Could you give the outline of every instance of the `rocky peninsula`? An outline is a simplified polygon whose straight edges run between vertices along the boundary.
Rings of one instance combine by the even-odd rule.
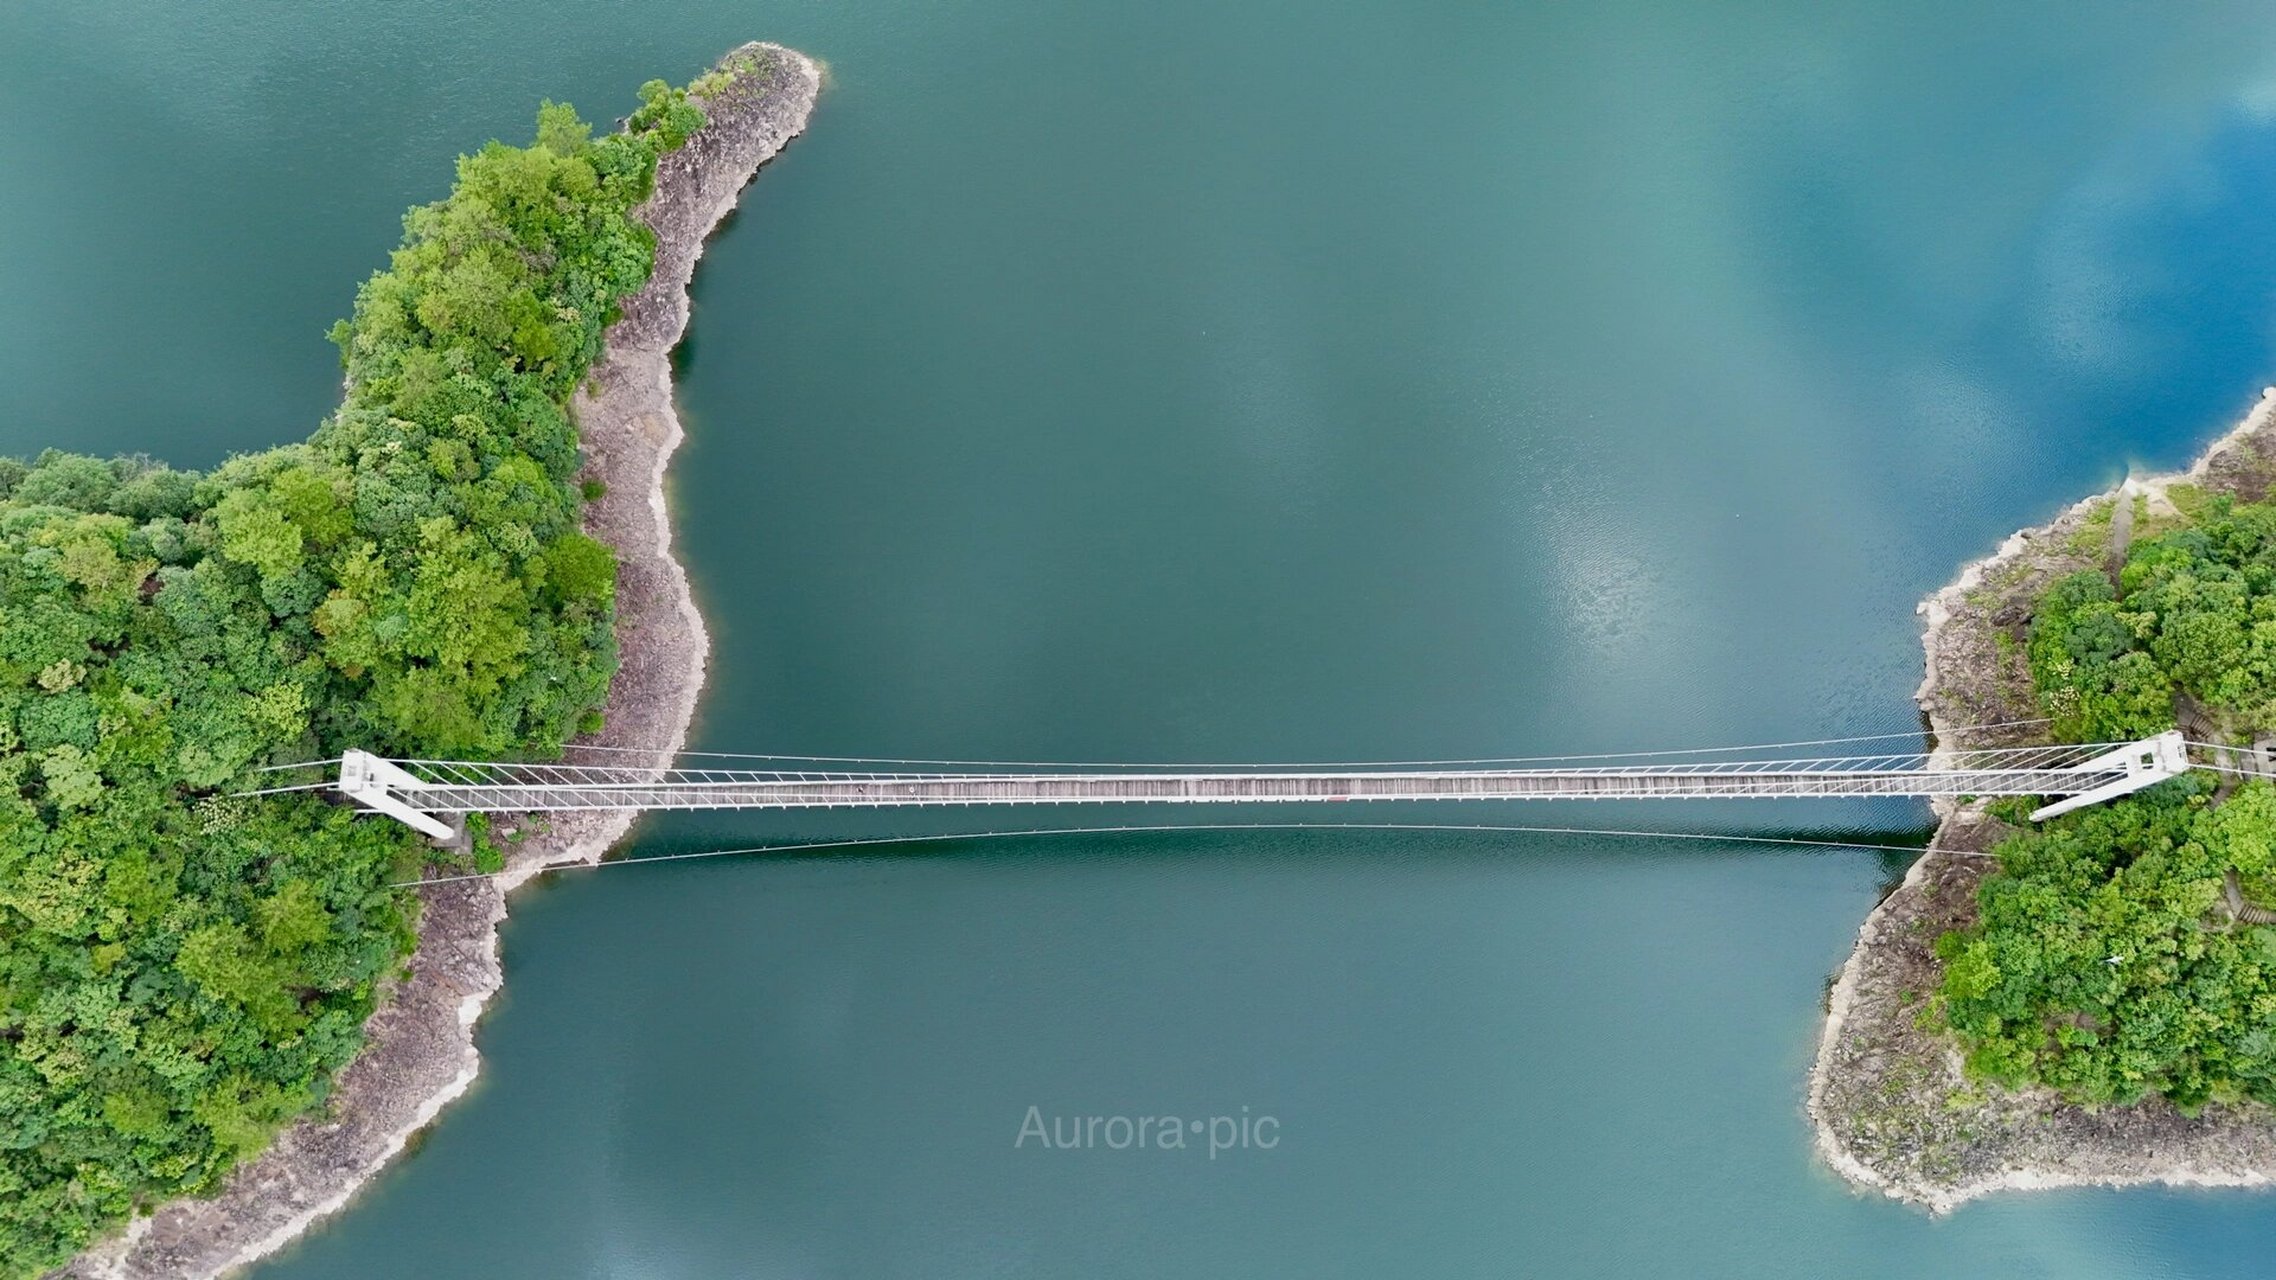
[[[1820,1154],[1851,1183],[1940,1212],[1994,1191],[2084,1185],[2257,1186],[2276,1180],[2276,1113],[2258,1105],[2208,1105],[2192,1117],[2155,1095],[2132,1106],[2091,1109],[2070,1104],[2046,1090],[2011,1091],[1967,1080],[1955,1043],[1918,1016],[1943,976],[1933,947],[1939,935],[1975,921],[1978,885],[1994,864],[1985,854],[2011,830],[1979,803],[1943,805],[1932,847],[1867,919],[1833,986],[1806,1100]],[[1917,696],[1940,750],[2045,742],[2039,707],[2022,647],[2035,603],[2050,583],[2073,572],[2121,565],[2129,538],[2179,519],[2191,505],[2218,494],[2262,502],[2276,486],[2276,388],[2269,388],[2248,416],[2182,473],[2127,481],[2114,490],[2076,503],[2047,524],[2021,531],[1922,604],[1927,674]]]
[[[683,568],[674,557],[664,478],[683,433],[672,403],[669,356],[689,321],[689,284],[706,237],[730,211],[755,171],[804,129],[821,87],[822,69],[813,59],[783,46],[753,42],[729,53],[693,89],[707,123],[659,163],[653,195],[636,213],[656,234],[655,270],[606,335],[606,353],[574,403],[588,480],[599,481],[600,495],[584,508],[585,531],[615,548],[618,564],[616,628],[620,657],[604,706],[605,727],[579,744],[612,749],[620,761],[648,751],[659,768],[684,744],[704,677],[709,643]],[[423,887],[416,950],[367,1026],[367,1045],[337,1083],[329,1110],[289,1127],[264,1154],[237,1170],[218,1196],[169,1204],[55,1273],[84,1280],[190,1280],[223,1275],[273,1252],[343,1205],[477,1076],[475,1025],[503,981],[497,941],[509,891],[546,867],[598,861],[632,824],[630,814],[564,815],[511,846],[505,875]]]

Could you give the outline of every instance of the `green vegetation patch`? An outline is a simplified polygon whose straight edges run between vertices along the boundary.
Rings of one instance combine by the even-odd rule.
[[[2210,1101],[2276,1101],[2276,929],[2253,924],[2254,907],[2276,904],[2276,790],[2256,779],[2223,797],[2201,773],[2024,833],[1999,846],[1999,869],[1980,886],[1978,925],[1939,939],[1946,970],[1934,1009],[1962,1039],[1972,1075],[2011,1085],[2045,1085],[2082,1104],[2129,1103],[2154,1092],[2190,1110]],[[2134,542],[2116,587],[2103,574],[2085,571],[2054,582],[2038,602],[2027,648],[2034,685],[2059,737],[2071,741],[2131,740],[2171,728],[2184,697],[2227,735],[2276,726],[2276,507],[2191,496],[2196,523]]]
[[[1939,998],[1943,1017],[1965,1042],[1970,1073],[2007,1085],[2046,1085],[2082,1104],[2129,1103],[2156,1092],[2189,1109],[2211,1101],[2276,1101],[2276,930],[2240,924],[2224,909],[2225,879],[2232,872],[2255,886],[2269,883],[2276,790],[2255,780],[2218,807],[2208,806],[2205,783],[2185,778],[2128,801],[2092,809],[2000,846],[2000,869],[1980,887],[1980,923],[1968,932],[1946,934],[1937,945],[1946,968]]]
[[[2082,557],[2099,557],[2109,549],[2115,514],[2115,499],[2106,498],[2094,502],[2085,516],[2079,520],[2068,536],[2067,547],[2072,554]]]
[[[594,714],[613,668],[613,554],[579,531],[578,445],[565,403],[600,354],[603,329],[652,268],[653,236],[630,213],[651,189],[657,160],[703,122],[687,94],[652,81],[624,132],[597,140],[567,105],[541,107],[534,146],[489,145],[460,161],[450,197],[407,214],[403,243],[334,331],[349,379],[344,404],[306,443],[231,459],[209,475],[49,452],[30,465],[0,459],[0,1275],[35,1276],[147,1202],[208,1189],[294,1117],[323,1102],[334,1073],[356,1053],[381,980],[411,945],[410,896],[388,886],[418,868],[425,852],[406,832],[304,796],[232,800],[263,765],[328,757],[351,745],[407,754],[548,755]]]
[[[2029,652],[2033,681],[2059,737],[2073,741],[2132,740],[2173,726],[2175,694],[2186,693],[2226,728],[2276,727],[2276,505],[2238,505],[2216,498],[2197,524],[2134,541],[2116,587],[2098,571],[2077,572],[2053,584],[2035,607]]]

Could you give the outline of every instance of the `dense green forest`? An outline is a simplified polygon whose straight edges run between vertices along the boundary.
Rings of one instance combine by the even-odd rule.
[[[2276,1102],[2276,929],[2250,923],[2253,905],[2276,905],[2276,790],[2256,779],[2222,795],[2205,774],[2193,774],[2116,803],[2080,812],[2009,839],[1999,847],[2000,868],[1980,886],[1980,923],[1938,942],[1947,966],[1937,1006],[1963,1040],[1974,1073],[2005,1084],[2047,1084],[2082,1104],[2125,1103],[2156,1092],[2189,1109],[2217,1099]],[[2173,727],[2177,697],[2186,696],[2229,733],[2276,725],[2276,504],[2238,505],[2221,499],[2203,504],[2194,520],[2132,544],[2115,587],[2103,573],[2081,572],[2054,583],[2036,605],[2027,646],[2034,685],[2060,736],[2079,741],[2131,740]]]
[[[394,823],[360,822],[316,798],[231,799],[261,765],[324,757],[352,744],[406,753],[547,754],[594,719],[612,666],[613,555],[578,530],[578,444],[565,402],[599,354],[604,326],[652,268],[653,236],[630,213],[651,188],[657,160],[703,122],[687,93],[652,81],[623,131],[597,140],[567,105],[542,106],[534,146],[491,144],[459,161],[451,195],[406,215],[404,242],[333,332],[348,375],[344,403],[305,443],[232,459],[203,476],[139,458],[107,460],[49,452],[30,463],[0,459],[0,1099],[0,1275],[35,1275],[150,1200],[207,1189],[293,1117],[323,1103],[331,1076],[355,1053],[378,988],[407,951],[413,901],[389,884],[417,870],[425,851]]]

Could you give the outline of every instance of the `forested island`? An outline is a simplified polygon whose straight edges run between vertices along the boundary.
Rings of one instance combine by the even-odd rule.
[[[1947,811],[1930,850],[1868,921],[1834,988],[1809,1098],[1822,1152],[1850,1179],[1941,1210],[1998,1188],[2104,1183],[2262,1184],[2276,1174],[2276,805],[2265,754],[2250,749],[2276,725],[2276,389],[2185,475],[2130,482],[2014,539],[1928,603],[1928,676],[1919,696],[1941,745],[1968,746],[2135,740],[2179,725],[2193,741],[2231,747],[2223,772],[2203,771],[2034,827],[2027,802],[1970,802]]]
[[[73,1264],[79,1275],[210,1275],[269,1249],[333,1206],[472,1076],[470,1021],[497,982],[494,931],[505,881],[415,894],[399,886],[441,855],[393,823],[364,821],[312,794],[240,799],[266,768],[367,747],[394,753],[554,759],[574,737],[672,748],[682,740],[704,664],[702,632],[670,548],[660,484],[674,443],[665,358],[686,320],[685,288],[701,243],[753,171],[805,125],[819,69],[795,51],[750,44],[683,89],[652,80],[621,127],[600,137],[567,104],[542,104],[529,146],[493,142],[460,159],[449,195],[406,215],[404,241],[331,333],[345,368],[344,400],[308,440],[189,473],[145,457],[0,460],[0,967],[0,1275],[37,1276],[109,1233],[113,1242]],[[479,838],[462,863],[487,870],[598,856],[623,822],[538,831],[511,848]]]

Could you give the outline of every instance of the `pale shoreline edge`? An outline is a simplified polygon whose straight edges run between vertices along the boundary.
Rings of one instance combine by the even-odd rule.
[[[670,459],[685,438],[672,398],[670,354],[684,333],[691,306],[687,291],[706,238],[733,209],[756,171],[804,130],[822,85],[823,66],[797,50],[756,42],[732,50],[715,67],[748,67],[706,104],[709,122],[659,166],[656,191],[637,213],[658,233],[656,269],[608,333],[603,359],[573,405],[590,476],[605,486],[586,511],[587,531],[614,546],[619,558],[619,667],[606,698],[606,727],[579,744],[654,751],[658,764],[685,746],[706,672],[710,640],[684,565],[675,557],[667,482]],[[633,814],[570,815],[515,849],[503,876],[427,891],[408,979],[396,985],[370,1022],[366,1048],[340,1077],[331,1114],[298,1121],[212,1198],[171,1202],[52,1273],[87,1280],[205,1280],[233,1273],[285,1247],[321,1220],[344,1208],[453,1102],[467,1093],[481,1073],[474,1033],[483,1010],[504,984],[498,939],[508,892],[549,867],[597,862],[631,829]]]
[[[2123,1173],[2087,1173],[2026,1165],[1944,1186],[1890,1177],[1846,1148],[1825,1112],[1836,1049],[1880,932],[1894,923],[1896,904],[1909,904],[1939,863],[1952,857],[1941,851],[1953,829],[1957,805],[1941,799],[1933,806],[1940,822],[1928,852],[1914,862],[1899,885],[1869,911],[1831,987],[1806,1088],[1805,1110],[1812,1128],[1812,1146],[1824,1163],[1855,1187],[1926,1207],[1932,1214],[1946,1214],[1968,1201],[1999,1192],[2095,1186],[2260,1187],[2276,1184],[2276,1173],[2263,1169],[2207,1168],[2183,1158]],[[2040,524],[2015,530],[1991,552],[1964,565],[1954,579],[1922,600],[1915,611],[1923,620],[1924,678],[1915,695],[1933,732],[1932,763],[1946,756],[1963,727],[1946,723],[1936,697],[1946,658],[1945,633],[1961,601],[1981,587],[1994,572],[2027,554],[2035,540],[2068,520],[2084,517],[2096,503],[2137,494],[2162,502],[2171,485],[2203,481],[2217,459],[2248,440],[2276,429],[2276,386],[2270,386],[2234,426],[2203,448],[2185,469],[2142,477],[2128,476],[2117,485],[2066,505]]]

